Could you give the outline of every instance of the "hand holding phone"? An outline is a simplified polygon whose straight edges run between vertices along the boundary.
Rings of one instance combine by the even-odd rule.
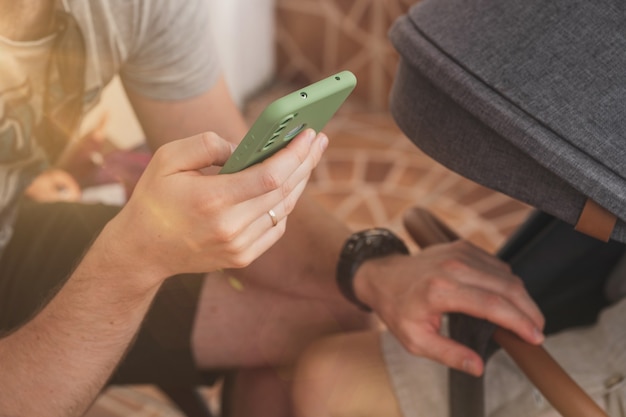
[[[246,135],[220,171],[220,174],[234,173],[266,159],[288,144],[290,140],[307,128],[311,128],[318,132],[322,129],[343,103],[353,90],[356,85],[356,77],[349,71],[342,71],[280,98],[268,105],[254,123]]]

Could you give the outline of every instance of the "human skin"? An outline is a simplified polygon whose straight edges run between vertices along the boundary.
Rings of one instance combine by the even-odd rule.
[[[309,131],[298,136],[286,149],[254,168],[230,177],[204,175],[199,170],[214,164],[222,164],[232,152],[232,145],[214,134],[202,134],[166,144],[157,151],[140,180],[128,204],[106,225],[67,282],[45,307],[28,323],[0,340],[0,415],[14,416],[80,416],[96,396],[125,352],[161,283],[170,276],[185,272],[195,272],[244,267],[279,239],[285,231],[284,221],[273,227],[266,210],[279,207],[288,213],[301,192],[310,172],[320,159],[327,142],[326,138]],[[233,181],[244,181],[254,185],[229,194]],[[241,211],[240,216],[231,216],[232,211]]]
[[[252,370],[268,370],[281,396],[283,381],[272,368],[289,365],[309,342],[325,334],[367,328],[369,318],[341,297],[334,280],[335,267],[341,247],[351,231],[323,210],[305,192],[296,208],[294,195],[301,192],[312,168],[313,163],[300,165],[281,183],[274,174],[262,176],[261,185],[277,187],[269,193],[285,202],[271,207],[265,199],[260,205],[229,202],[238,206],[237,212],[221,212],[220,230],[237,246],[231,246],[232,257],[222,268],[242,268],[226,271],[244,284],[245,294],[252,302],[244,307],[239,293],[219,279],[208,279],[202,291],[192,339],[193,353],[200,368],[211,368],[229,364]],[[436,330],[444,311],[455,309],[472,314],[485,314],[502,326],[512,330],[528,341],[539,343],[542,320],[530,298],[520,289],[515,277],[506,268],[470,245],[460,243],[441,247],[438,251],[403,257],[395,256],[364,263],[354,279],[357,297],[373,308],[410,350],[472,373],[482,372],[482,363],[473,352],[455,346],[452,350],[439,349],[445,341],[440,339]],[[198,96],[176,101],[161,101],[144,97],[128,88],[127,94],[154,151],[175,138],[192,137],[209,131],[235,144],[244,136],[247,126],[231,98],[222,77],[211,89]],[[172,178],[156,176],[142,178],[137,196],[95,243],[93,251],[116,248],[111,242],[128,242],[127,253],[140,256],[147,247],[163,256],[171,248],[159,245],[164,236],[172,237],[172,228],[159,235],[145,226],[155,223],[158,213],[153,210],[152,201],[163,201],[162,186],[168,188]],[[31,0],[0,0],[0,7],[10,11],[0,19],[0,32],[18,40],[36,39],[53,26],[50,18],[53,1]],[[149,302],[143,297],[119,308],[132,310],[121,342],[99,364],[102,374],[110,372],[121,355]],[[154,261],[139,273],[135,262],[113,259],[136,276],[131,281],[138,285],[163,280],[163,274],[175,272],[182,262],[164,265]],[[223,197],[239,186],[247,192],[259,184],[256,170],[247,171],[239,177],[221,176],[216,180],[223,188],[206,185]],[[198,240],[210,247],[209,242],[195,235],[199,231],[186,229],[193,238],[184,242],[178,241],[171,247],[196,270],[211,271],[221,262],[200,262],[189,253],[180,253],[181,247],[192,253]],[[88,252],[87,263],[76,270],[85,273],[67,284],[81,283],[103,264]],[[62,300],[65,305],[76,297],[71,286],[59,293],[60,301],[48,304],[53,314],[45,319],[60,317],[55,310]],[[188,195],[176,195],[184,203],[190,217],[198,214],[200,204]],[[135,219],[152,240],[125,239],[135,225]],[[253,263],[254,255],[260,254],[274,238],[283,233],[288,216],[290,225],[282,238]],[[36,338],[42,327],[26,327],[16,336]],[[270,227],[269,236],[254,244],[250,239],[264,227]],[[266,211],[272,208],[276,213],[280,224],[273,229]],[[199,183],[201,177],[194,166],[194,173],[182,182]],[[53,351],[35,351],[30,354],[42,353],[41,359],[54,360]],[[103,378],[98,376],[91,386],[86,382],[78,388],[100,386]],[[257,399],[254,385],[241,395]],[[232,225],[242,217],[249,222],[247,227]],[[98,389],[94,388],[78,397],[91,398]],[[238,253],[233,248],[243,251],[247,242],[252,248],[250,252]],[[169,214],[177,209],[172,206],[162,208]],[[493,308],[484,313],[485,299]],[[106,274],[102,281],[116,282]],[[16,345],[4,346],[17,353]],[[236,239],[237,232],[243,233],[245,238]],[[323,135],[314,142],[321,146]],[[181,223],[177,227],[190,227],[178,218]],[[255,399],[245,402],[254,407]],[[380,276],[396,278],[382,281]],[[281,401],[288,407],[288,397]],[[80,379],[67,379],[80,384]]]
[[[335,268],[343,243],[352,232],[305,193],[289,217],[290,226],[280,241],[246,268],[209,276],[202,291],[192,338],[193,351],[198,365],[203,369],[234,368],[239,369],[235,390],[239,399],[233,402],[232,416],[263,416],[264,410],[273,417],[291,415],[291,378],[289,368],[310,342],[329,334],[370,328],[370,318],[344,299],[336,288]],[[365,262],[358,270],[354,280],[357,296],[369,305],[410,351],[476,375],[482,373],[484,364],[475,352],[439,335],[438,329],[445,312],[458,311],[487,318],[513,331],[530,343],[542,342],[543,318],[534,303],[526,293],[520,280],[512,274],[507,265],[467,242],[458,242],[410,256],[392,256]],[[174,134],[188,134],[209,129],[236,143],[244,136],[248,126],[230,96],[223,77],[210,91],[201,96],[177,102],[157,101],[141,96],[129,89],[127,93],[139,119],[155,148]],[[230,276],[243,283],[244,291],[235,290],[228,284]],[[285,218],[281,212],[277,211],[278,218]],[[269,401],[273,408],[264,406]]]

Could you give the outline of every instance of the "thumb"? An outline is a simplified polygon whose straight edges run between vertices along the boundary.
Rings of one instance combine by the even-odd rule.
[[[160,147],[155,153],[153,157],[153,162],[158,165],[163,175],[170,175],[178,172],[198,170],[209,167],[213,165],[223,165],[231,154],[233,149],[232,144],[213,132],[207,132],[170,142]]]

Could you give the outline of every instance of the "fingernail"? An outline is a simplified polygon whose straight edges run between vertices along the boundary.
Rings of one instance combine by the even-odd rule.
[[[462,364],[462,367],[464,371],[471,374],[475,374],[476,372],[476,367],[472,359],[465,359]]]
[[[315,130],[311,129],[307,129],[306,133],[306,137],[309,142],[312,142],[316,135],[316,134]]]
[[[538,343],[542,343],[544,341],[545,337],[545,336],[538,328],[534,328],[533,332],[533,336],[534,340]]]

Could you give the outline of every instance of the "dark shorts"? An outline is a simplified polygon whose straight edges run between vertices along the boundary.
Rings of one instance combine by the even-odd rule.
[[[5,333],[27,321],[63,284],[86,249],[108,221],[118,212],[120,208],[108,206],[60,203],[40,204],[24,201],[19,211],[14,236],[4,253],[0,262],[0,332]],[[216,375],[197,371],[193,358],[190,345],[192,328],[202,284],[202,277],[197,275],[185,275],[170,278],[165,282],[157,295],[135,340],[125,358],[112,377],[111,383],[120,384],[194,385],[211,384]]]

